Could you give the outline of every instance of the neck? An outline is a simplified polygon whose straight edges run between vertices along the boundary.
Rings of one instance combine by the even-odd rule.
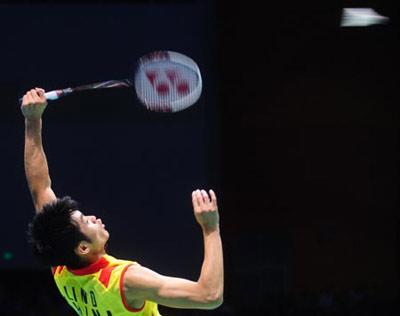
[[[102,258],[106,253],[104,250],[103,251],[96,253],[92,254],[88,254],[86,258],[84,258],[85,267],[86,266],[96,262]]]
[[[72,269],[69,267],[67,267],[70,272],[76,275],[86,275],[95,273],[104,268],[108,266],[109,262],[106,257],[100,257],[97,261],[91,262],[87,262],[87,265],[84,266],[80,268]]]

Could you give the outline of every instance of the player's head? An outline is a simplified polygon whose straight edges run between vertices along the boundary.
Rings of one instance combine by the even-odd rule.
[[[79,211],[77,202],[68,197],[64,197],[45,205],[41,212],[37,213],[29,226],[29,232],[28,232],[35,256],[43,263],[50,266],[65,265],[71,268],[80,268],[90,263],[101,254],[105,252],[104,248],[108,240],[109,235],[101,221],[93,216],[86,216]]]

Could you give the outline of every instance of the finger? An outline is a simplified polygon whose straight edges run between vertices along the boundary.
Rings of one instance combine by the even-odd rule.
[[[22,106],[25,106],[28,102],[27,98],[27,94],[25,94],[22,99]]]
[[[203,203],[204,205],[203,199],[201,193],[201,191],[200,190],[196,190],[196,196],[197,202],[200,207],[202,207]]]
[[[41,101],[41,99],[39,94],[37,90],[36,89],[32,89],[31,92],[33,99],[35,102],[36,103],[42,102]]]
[[[210,192],[209,193],[211,197],[211,202],[213,206],[217,207],[217,198],[215,193],[212,189],[208,191]]]
[[[201,190],[201,192],[202,198],[204,203],[208,203],[210,202],[209,197],[206,191],[205,190]]]
[[[26,104],[29,104],[34,103],[32,95],[30,91],[28,92],[27,92],[25,96],[26,96]]]
[[[197,207],[197,204],[196,191],[192,191],[192,201],[193,205],[196,205]]]
[[[36,88],[36,90],[40,98],[41,96],[41,98],[45,97],[45,90],[41,88]]]
[[[28,91],[27,94],[32,100],[34,97],[34,93],[36,92],[32,89]]]
[[[196,210],[200,207],[200,203],[199,203],[197,195],[198,195],[198,193],[196,190],[192,192],[192,202],[193,206],[195,209]]]

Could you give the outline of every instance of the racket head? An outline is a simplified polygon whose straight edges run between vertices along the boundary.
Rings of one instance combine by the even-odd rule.
[[[134,75],[133,81],[137,97],[144,106],[149,110],[159,112],[176,112],[181,111],[195,104],[201,95],[202,89],[202,79],[199,67],[194,60],[183,54],[171,51],[156,51],[145,55],[140,58],[136,69]]]

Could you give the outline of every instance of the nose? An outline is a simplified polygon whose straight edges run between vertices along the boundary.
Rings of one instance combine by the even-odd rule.
[[[101,218],[96,218],[94,215],[93,217],[93,221],[96,223],[102,224],[102,222]]]

